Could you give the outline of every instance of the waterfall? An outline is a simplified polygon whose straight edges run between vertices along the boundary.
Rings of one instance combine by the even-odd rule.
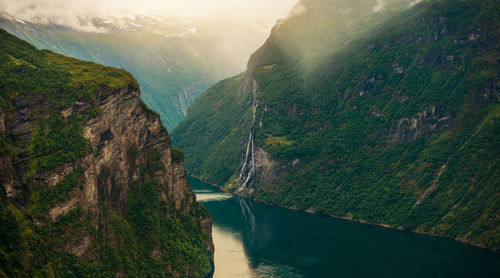
[[[243,165],[243,166],[240,171],[239,175],[237,179],[237,183],[241,182],[242,176],[245,169],[245,165],[247,164],[249,154],[251,145],[253,145],[253,140],[251,139],[252,135],[252,131],[249,135],[249,139],[247,145],[246,151],[245,158]]]
[[[258,86],[255,79],[249,75],[243,83],[242,90],[248,90],[250,86],[253,93],[253,112],[249,135],[244,159],[238,176],[235,182],[238,186],[238,190],[239,192],[247,188],[251,180],[255,173],[255,159],[254,154],[255,150],[254,145],[254,133],[253,126],[255,121],[257,109],[258,108],[257,91]],[[247,84],[251,83],[251,85]]]

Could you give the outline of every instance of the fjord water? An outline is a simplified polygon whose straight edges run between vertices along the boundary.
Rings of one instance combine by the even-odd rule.
[[[461,243],[451,239],[434,237],[310,214],[259,204],[247,199],[233,196],[196,179],[190,178],[190,182],[199,202],[209,210],[213,218],[213,236],[215,247],[215,278],[234,277],[500,277],[500,255],[490,251]]]

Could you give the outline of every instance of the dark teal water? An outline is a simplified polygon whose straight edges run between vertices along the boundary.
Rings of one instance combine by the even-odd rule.
[[[196,179],[190,179],[191,185],[197,194],[197,198],[212,214],[214,225],[213,233],[216,251],[215,256],[215,277],[500,277],[500,255],[486,250],[461,243],[450,239],[440,238],[325,217],[259,204],[249,200],[232,196]]]

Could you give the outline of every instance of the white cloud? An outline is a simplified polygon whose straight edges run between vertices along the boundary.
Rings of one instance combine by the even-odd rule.
[[[98,0],[0,0],[0,11],[5,12],[19,19],[39,23],[53,23],[73,27],[85,31],[100,31],[91,24],[91,19],[96,17],[103,18],[122,15],[141,14],[154,18],[158,16],[194,19],[213,20],[233,20],[237,22],[248,22],[272,24],[279,18],[286,16],[297,0],[218,0]]]

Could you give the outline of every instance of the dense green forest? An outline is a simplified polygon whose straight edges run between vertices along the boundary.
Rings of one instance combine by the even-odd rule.
[[[247,72],[219,83],[202,94],[188,110],[188,115],[172,133],[173,144],[186,152],[186,166],[191,174],[261,201],[319,213],[399,226],[406,229],[451,236],[500,250],[500,228],[498,216],[500,209],[500,142],[497,137],[500,132],[500,13],[499,2],[490,0],[472,1],[437,0],[417,2],[387,1],[386,7],[376,8],[378,1],[304,0],[298,3],[297,13],[277,24],[267,42],[251,56]],[[248,175],[249,186],[243,186],[240,177]]]
[[[171,201],[158,199],[164,186],[153,179],[155,171],[165,169],[155,149],[148,149],[144,160],[140,150],[131,148],[129,152],[130,172],[139,171],[138,179],[128,188],[128,198],[121,209],[119,204],[108,200],[103,188],[99,188],[99,204],[97,217],[84,208],[82,202],[61,217],[52,217],[51,211],[55,206],[81,195],[87,177],[80,161],[91,153],[98,151],[84,136],[83,126],[101,115],[99,103],[122,90],[138,91],[138,83],[131,74],[123,70],[65,57],[46,50],[39,51],[33,46],[0,29],[0,185],[0,277],[163,277],[167,275],[205,277],[212,269],[210,255],[205,244],[209,235],[201,231],[199,219],[208,217],[208,212],[198,204],[183,203],[182,208],[175,208]],[[65,165],[73,169],[63,179],[52,185],[46,182],[46,178]],[[86,107],[82,112],[64,116],[64,111],[76,105]],[[179,164],[183,158],[182,151],[172,151],[172,160]],[[148,108],[144,117],[154,119],[159,117]],[[160,133],[169,140],[165,130],[161,125]],[[88,242],[81,252],[78,246]],[[26,122],[30,122],[29,128],[24,129]],[[180,213],[183,208],[188,213]]]

